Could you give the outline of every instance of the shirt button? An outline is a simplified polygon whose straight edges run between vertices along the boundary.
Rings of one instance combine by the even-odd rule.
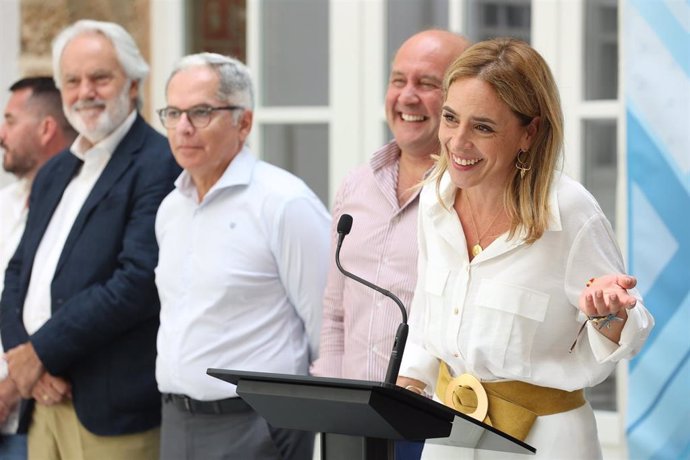
[[[459,357],[459,353],[454,353],[453,356],[457,358]]]
[[[453,312],[456,316],[459,312],[459,309],[457,308],[456,307],[453,311]]]

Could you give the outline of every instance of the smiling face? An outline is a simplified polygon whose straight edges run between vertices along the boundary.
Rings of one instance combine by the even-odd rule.
[[[105,36],[95,32],[88,32],[77,36],[66,45],[60,59],[61,91],[64,110],[69,121],[75,129],[92,143],[100,141],[117,128],[134,108],[138,89],[136,84],[128,79],[118,59],[113,45]]]
[[[167,129],[169,142],[175,158],[179,165],[190,173],[197,188],[208,190],[221,176],[229,164],[241,149],[251,129],[252,121],[252,112],[246,109],[241,112],[238,121],[234,120],[234,111],[220,110],[212,112],[208,126],[196,129],[190,122],[187,114],[182,115],[174,128]],[[201,65],[187,68],[179,71],[170,79],[167,89],[167,105],[184,111],[196,107],[217,107],[230,105],[229,101],[222,101],[218,99],[219,76],[211,67]],[[202,196],[204,191],[200,190]]]
[[[440,110],[443,100],[442,84],[444,73],[449,64],[458,56],[467,45],[463,38],[447,32],[437,31],[430,31],[417,34],[404,43],[397,53],[393,62],[385,101],[387,122],[397,142],[404,154],[411,154],[417,156],[427,156],[439,151],[437,132],[440,118]]]
[[[443,154],[448,156],[448,168],[452,182],[456,187],[464,189],[477,187],[492,196],[502,193],[515,169],[515,160],[519,150],[529,150],[538,126],[538,118],[533,119],[528,125],[524,125],[514,112],[500,99],[491,85],[477,78],[461,78],[451,83],[442,111],[442,119],[439,130],[439,137],[443,150]]]

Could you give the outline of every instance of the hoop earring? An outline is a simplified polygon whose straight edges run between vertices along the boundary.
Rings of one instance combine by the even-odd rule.
[[[529,157],[529,152],[524,150],[520,149],[517,154],[515,166],[520,172],[520,178],[523,179],[527,171],[531,170],[531,164],[528,163]],[[524,159],[520,156],[524,154],[525,155]]]

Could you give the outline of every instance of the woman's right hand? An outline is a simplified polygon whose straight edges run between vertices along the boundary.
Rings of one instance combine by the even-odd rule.
[[[422,381],[403,376],[399,376],[396,382],[396,385],[404,388],[409,391],[425,396],[427,394],[425,390],[426,384]]]

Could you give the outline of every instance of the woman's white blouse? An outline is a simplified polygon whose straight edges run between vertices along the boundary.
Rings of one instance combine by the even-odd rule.
[[[434,390],[440,359],[448,363],[454,375],[469,373],[484,381],[515,380],[570,391],[598,384],[610,374],[617,361],[631,357],[638,352],[653,326],[653,320],[636,291],[631,291],[638,299],[637,305],[631,310],[618,344],[611,342],[588,323],[573,352],[569,349],[585,319],[578,309],[578,298],[589,278],[615,273],[625,273],[623,260],[610,225],[594,198],[578,183],[562,175],[555,180],[550,198],[551,221],[547,230],[533,245],[526,245],[519,234],[509,241],[506,234],[499,237],[470,262],[462,227],[452,205],[456,189],[446,173],[439,192],[447,208],[438,203],[435,184],[425,186],[420,197],[419,224],[419,274],[410,316],[410,336],[399,374],[426,382],[428,391]]]

